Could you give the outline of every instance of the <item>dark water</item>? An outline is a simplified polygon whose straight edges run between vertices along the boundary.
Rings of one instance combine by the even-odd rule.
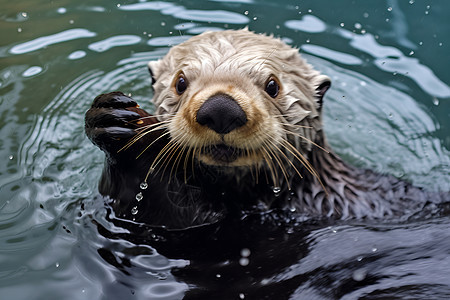
[[[325,100],[325,128],[334,150],[351,163],[391,174],[432,190],[450,191],[450,75],[448,71],[450,47],[450,3],[446,1],[194,1],[155,2],[67,1],[0,1],[0,272],[0,299],[188,299],[450,299],[450,222],[448,205],[436,206],[409,220],[344,221],[316,220],[275,213],[209,226],[174,232],[111,221],[111,216],[95,192],[104,157],[84,136],[84,113],[97,94],[114,90],[130,93],[143,107],[151,111],[151,90],[146,62],[161,57],[170,46],[207,29],[241,28],[247,25],[253,31],[273,33],[297,47],[314,66],[332,78],[333,87]]]

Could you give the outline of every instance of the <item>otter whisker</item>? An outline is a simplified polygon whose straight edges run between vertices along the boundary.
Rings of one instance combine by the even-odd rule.
[[[151,163],[151,168],[155,168],[167,154],[167,150],[173,148],[175,143],[173,140],[169,140],[169,142],[163,147],[155,158],[152,164]]]
[[[172,167],[169,176],[169,183],[172,177],[172,176],[174,169],[176,174],[177,171],[183,154],[186,149],[186,146],[182,146],[181,149],[181,151],[178,151],[178,154],[175,159],[172,165]],[[180,149],[180,147],[177,148]]]
[[[167,127],[167,124],[171,122],[169,121],[163,121],[153,124],[146,125],[135,129],[136,132],[144,131],[148,129],[153,127],[156,128],[160,128]]]
[[[327,194],[328,195],[327,189],[325,187],[318,173],[306,158],[292,145],[288,142],[284,140],[282,142],[286,149],[290,148],[293,151],[291,152],[298,161],[316,178],[322,187],[326,195]]]
[[[300,128],[313,129],[313,127],[312,126],[302,125],[296,124],[292,124],[284,122],[281,122],[280,120],[280,124],[284,126],[289,127]]]
[[[146,151],[156,142],[160,139],[169,134],[169,132],[167,132],[161,135],[150,143],[150,144],[145,147],[136,158],[137,159]]]
[[[160,127],[154,128],[150,130],[144,131],[139,133],[128,141],[124,146],[117,151],[118,153],[131,147],[133,144],[146,135],[152,132],[160,130],[167,126],[160,125]]]
[[[270,145],[266,143],[266,144],[268,147],[267,148],[270,152],[274,158],[280,168],[285,179],[289,190],[291,189],[290,186],[289,177],[287,173],[287,171],[280,158],[278,154],[279,153],[274,152],[272,147],[270,147]],[[283,153],[280,151],[279,151],[279,152]]]
[[[166,170],[169,165],[170,161],[172,161],[173,158],[177,152],[180,148],[178,143],[174,142],[172,146],[168,151],[168,152],[165,156],[165,158],[161,165],[161,168],[164,167],[161,174],[161,183],[164,176]],[[170,174],[169,177],[169,184],[171,180]],[[172,167],[173,169],[173,164]]]
[[[287,156],[275,143],[270,140],[268,140],[272,145],[272,146],[280,152],[288,163],[293,167],[295,171],[298,175],[300,178],[304,178],[303,177],[299,171],[296,167],[295,165]],[[285,148],[287,147],[282,146]],[[289,149],[288,151],[290,151]]]
[[[284,128],[283,127],[284,132],[288,134],[296,136],[304,140],[305,140],[318,148],[329,154],[330,152],[321,146],[307,138],[300,134],[295,132],[290,131]]]
[[[262,153],[265,160],[268,166],[269,170],[271,174],[272,180],[274,185],[279,185],[278,174],[274,167],[274,164],[272,158],[268,152],[264,145],[263,146],[261,149],[262,149]]]

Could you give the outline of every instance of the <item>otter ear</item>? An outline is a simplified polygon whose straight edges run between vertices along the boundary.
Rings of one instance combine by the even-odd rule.
[[[150,61],[148,64],[148,68],[151,78],[152,82],[152,86],[155,83],[160,74],[161,60],[156,60],[158,61]]]
[[[320,75],[317,81],[318,83],[317,87],[316,88],[316,95],[318,106],[319,112],[322,108],[323,104],[323,98],[326,92],[330,87],[331,85],[331,81],[329,77],[324,75]]]

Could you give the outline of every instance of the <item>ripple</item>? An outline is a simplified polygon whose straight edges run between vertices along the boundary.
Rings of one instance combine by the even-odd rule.
[[[370,34],[358,35],[344,29],[339,29],[338,33],[343,37],[350,40],[350,45],[355,48],[368,54],[374,57],[374,64],[383,71],[400,73],[404,76],[408,77],[416,83],[422,90],[435,97],[446,98],[450,98],[450,87],[439,79],[430,68],[420,63],[418,59],[406,56],[398,49],[394,47],[381,45],[377,42],[374,36]]]
[[[338,62],[339,63],[349,65],[360,65],[363,63],[361,59],[352,55],[345,53],[340,52],[326,48],[321,46],[309,44],[305,44],[301,46],[302,50],[315,55],[321,57]]]
[[[240,14],[228,11],[218,10],[182,10],[174,13],[173,16],[180,19],[197,21],[217,23],[236,24],[245,24],[249,23],[249,18]]]
[[[174,16],[174,18],[192,21],[234,24],[245,24],[249,23],[249,18],[238,13],[224,10],[199,10],[187,9],[182,6],[172,4],[159,1],[149,2],[121,5],[118,9],[128,11],[159,10],[162,14]]]
[[[179,44],[187,40],[191,37],[193,36],[189,35],[184,35],[182,36],[175,36],[163,37],[151,38],[147,43],[148,45],[153,46],[171,46]]]
[[[284,24],[286,27],[295,30],[299,30],[304,32],[313,33],[319,33],[325,31],[327,26],[326,25],[323,21],[316,17],[312,15],[306,15],[300,20],[287,20]]]
[[[56,34],[40,37],[35,39],[12,47],[9,52],[13,54],[22,54],[27,53],[47,47],[47,46],[75,39],[92,37],[96,36],[96,33],[90,31],[85,29],[70,29]]]
[[[32,66],[23,72],[22,75],[24,77],[31,77],[38,74],[42,72],[43,68],[39,66]]]
[[[90,50],[98,52],[104,52],[114,47],[131,45],[138,44],[141,40],[142,39],[138,36],[134,35],[121,35],[117,36],[114,36],[101,41],[90,44],[88,47]]]
[[[79,59],[84,57],[86,56],[86,52],[81,50],[77,50],[79,51],[75,51],[70,54],[69,53],[68,59],[73,60]]]

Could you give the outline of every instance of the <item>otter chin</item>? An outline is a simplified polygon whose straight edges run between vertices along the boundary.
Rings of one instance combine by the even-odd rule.
[[[428,192],[390,176],[356,168],[347,164],[331,151],[323,131],[322,111],[324,96],[331,84],[330,78],[316,70],[303,59],[296,49],[273,37],[254,33],[246,29],[202,33],[170,49],[166,56],[148,64],[154,91],[152,102],[156,108],[153,115],[140,108],[134,100],[118,91],[98,96],[86,114],[86,134],[106,155],[105,167],[99,185],[100,193],[108,198],[117,216],[151,224],[179,228],[214,222],[226,217],[246,212],[285,209],[313,216],[343,218],[381,217],[402,215],[407,211],[420,211],[428,201],[440,201],[449,195]]]

